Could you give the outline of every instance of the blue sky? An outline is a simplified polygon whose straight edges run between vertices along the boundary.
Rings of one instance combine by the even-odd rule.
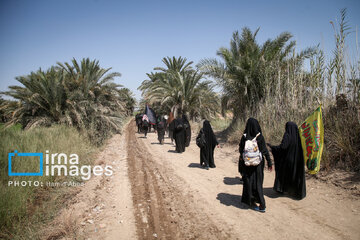
[[[340,18],[340,9],[347,7],[347,20],[354,31],[360,24],[360,1],[351,0],[337,1],[333,0],[305,1],[225,1],[155,1],[62,0],[50,0],[40,1],[0,0],[0,91],[6,90],[8,86],[17,84],[16,76],[25,75],[40,68],[45,69],[59,62],[70,62],[72,58],[80,59],[88,57],[99,60],[101,66],[105,68],[112,67],[112,71],[120,72],[123,76],[115,81],[130,88],[139,100],[141,93],[136,89],[146,77],[146,73],[152,71],[154,67],[162,65],[162,58],[168,56],[181,56],[197,63],[201,58],[216,57],[216,51],[221,47],[228,47],[233,32],[247,26],[254,30],[259,27],[258,42],[262,43],[269,38],[274,38],[282,32],[288,31],[293,34],[299,49],[320,44],[329,57],[334,47],[334,32],[329,22]],[[352,55],[355,51],[355,32],[349,36],[349,50]]]

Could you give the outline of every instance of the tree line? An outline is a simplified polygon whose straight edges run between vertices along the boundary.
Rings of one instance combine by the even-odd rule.
[[[15,100],[2,100],[0,110],[7,125],[20,124],[26,129],[30,129],[38,126],[49,126],[55,124],[65,124],[69,126],[73,126],[86,133],[94,144],[100,144],[112,133],[120,131],[120,127],[122,122],[125,117],[132,114],[136,102],[130,90],[114,82],[115,77],[119,77],[122,75],[117,72],[110,72],[111,68],[103,69],[97,60],[83,59],[79,62],[74,59],[69,63],[58,63],[45,71],[41,69],[28,75],[16,77],[16,80],[23,86],[9,86],[9,90],[1,93]]]
[[[202,59],[199,63],[194,66],[193,62],[181,57],[166,57],[161,60],[166,67],[155,67],[153,72],[147,74],[148,79],[144,80],[138,89],[142,91],[142,99],[141,104],[149,103],[159,114],[166,114],[179,112],[188,114],[191,119],[196,120],[204,118],[210,119],[215,118],[220,111],[224,116],[228,113],[233,116],[232,121],[225,131],[228,136],[236,135],[234,140],[239,141],[239,129],[243,130],[246,119],[251,116],[259,119],[267,136],[280,141],[285,121],[294,121],[300,123],[315,109],[321,104],[325,110],[325,143],[329,148],[323,159],[336,159],[323,162],[330,165],[341,165],[360,170],[360,161],[353,159],[360,159],[360,142],[348,129],[360,131],[359,107],[360,99],[360,74],[359,53],[356,53],[356,59],[352,61],[347,50],[346,40],[352,31],[346,20],[346,9],[341,9],[338,23],[330,22],[334,30],[335,48],[330,58],[326,59],[325,54],[320,45],[306,48],[300,51],[296,50],[296,44],[291,33],[285,31],[273,39],[269,39],[262,44],[258,43],[257,36],[259,28],[254,31],[246,27],[233,33],[229,47],[222,47],[217,50],[217,58]],[[214,91],[214,86],[220,86],[221,92]]]

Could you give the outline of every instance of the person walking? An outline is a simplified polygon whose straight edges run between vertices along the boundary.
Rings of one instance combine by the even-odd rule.
[[[157,131],[159,143],[162,144],[164,143],[165,129],[166,124],[166,120],[163,118],[158,122],[157,127]]]
[[[186,137],[186,132],[183,119],[179,117],[172,122],[175,122],[174,126],[175,128],[173,134],[173,136],[175,140],[176,148],[176,152],[181,153],[185,151]]]
[[[303,153],[298,127],[294,122],[287,122],[285,126],[285,132],[282,140],[280,145],[276,146],[269,144],[268,145],[271,149],[272,153],[274,157],[275,167],[275,178],[274,185],[273,189],[280,193],[287,193],[292,196],[298,199],[303,199],[306,195],[306,190],[305,169]]]
[[[257,120],[253,118],[249,118],[246,124],[246,128],[239,144],[239,152],[240,154],[239,167],[242,171],[243,189],[241,202],[246,204],[253,208],[255,211],[265,212],[266,208],[266,205],[263,192],[264,170],[264,160],[267,159],[267,165],[269,170],[272,171],[272,165],[269,153],[266,147],[265,139],[262,134],[261,128]],[[259,203],[259,206],[256,204]]]
[[[175,120],[174,116],[172,112],[171,111],[167,120],[168,125],[168,129],[169,137],[171,139],[171,143],[173,144],[174,138],[175,124]]]
[[[214,150],[216,146],[219,147],[219,144],[213,131],[209,121],[205,120],[203,124],[203,128],[201,129],[199,134],[197,138],[197,144],[200,140],[202,143],[201,142],[200,155],[200,165],[204,167],[204,168],[208,170],[210,166],[210,168],[215,168],[216,166],[214,162]]]
[[[147,136],[148,129],[150,124],[149,125],[149,120],[146,114],[144,114],[142,118],[142,126],[144,133],[145,139]]]

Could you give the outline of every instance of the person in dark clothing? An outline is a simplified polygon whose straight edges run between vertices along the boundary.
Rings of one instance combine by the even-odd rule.
[[[188,147],[189,147],[191,139],[191,127],[186,115],[184,114],[183,113],[182,120],[183,120],[186,133],[186,139],[185,146]]]
[[[147,135],[149,128],[150,125],[149,120],[146,114],[144,114],[142,120],[142,130],[143,128],[145,139],[147,136]]]
[[[266,147],[266,143],[264,138],[262,134],[261,128],[257,120],[253,118],[249,118],[246,124],[246,128],[245,129],[239,145],[240,158],[239,163],[239,172],[242,172],[243,190],[241,202],[246,204],[258,211],[265,212],[266,206],[263,191],[264,169],[265,164],[263,159],[266,158],[267,162],[268,169],[272,172],[272,165],[269,153]],[[255,137],[259,150],[262,154],[262,158],[260,164],[256,166],[246,166],[244,162],[243,156],[245,145],[246,140],[253,140]],[[261,204],[258,206],[255,204],[257,203]]]
[[[209,121],[205,120],[203,124],[203,128],[200,130],[205,136],[205,142],[204,146],[200,150],[200,165],[205,167],[205,169],[214,168],[216,167],[214,161],[214,150],[217,145],[219,148],[219,144],[213,131]]]
[[[168,125],[169,125],[168,129],[169,135],[170,140],[171,138],[171,143],[173,144],[174,137],[175,125],[174,116],[172,112],[170,112],[169,117],[167,121]]]
[[[173,121],[175,122],[174,125],[175,129],[173,133],[173,136],[175,140],[176,147],[176,151],[179,153],[181,153],[185,151],[186,135],[186,131],[184,125],[183,119],[182,118],[178,118]]]
[[[274,157],[275,167],[275,178],[274,185],[273,189],[278,192],[283,193],[287,193],[292,196],[298,199],[303,199],[306,195],[305,167],[304,163],[303,152],[298,127],[295,123],[291,122],[287,122],[285,126],[285,132],[281,144],[277,146],[273,146],[269,144],[271,150]]]
[[[168,116],[166,115],[164,116],[165,124],[165,136],[168,132],[168,122],[167,124]]]
[[[158,123],[157,125],[157,129],[158,139],[161,145],[162,143],[163,145],[165,133],[166,120],[163,117]]]
[[[143,117],[142,114],[137,114],[135,120],[136,120],[136,124],[138,129],[137,132],[140,133],[141,132],[142,118]]]

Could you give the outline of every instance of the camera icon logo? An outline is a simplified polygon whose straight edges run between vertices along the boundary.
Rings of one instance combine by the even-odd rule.
[[[43,176],[43,153],[18,153],[16,149],[13,153],[8,153],[8,175],[11,176]],[[39,172],[12,172],[12,158],[16,156],[23,157],[39,157],[40,163],[40,167]]]

